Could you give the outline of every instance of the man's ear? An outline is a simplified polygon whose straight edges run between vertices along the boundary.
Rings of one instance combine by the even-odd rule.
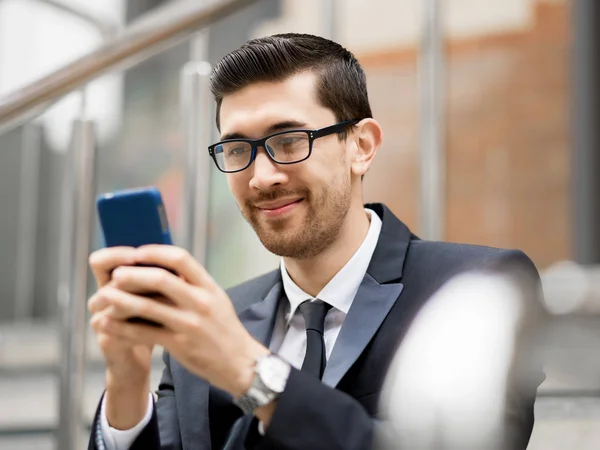
[[[377,121],[371,118],[367,118],[358,123],[355,128],[352,137],[354,138],[355,148],[354,157],[352,163],[352,171],[353,175],[362,176],[367,172],[378,150],[382,143],[383,137],[383,131]]]

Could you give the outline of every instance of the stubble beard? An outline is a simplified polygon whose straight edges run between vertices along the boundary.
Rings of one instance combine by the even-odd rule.
[[[293,223],[295,219],[287,218],[271,220],[267,223],[259,219],[260,212],[251,204],[246,204],[242,213],[253,228],[259,239],[266,249],[279,256],[300,260],[312,258],[326,251],[337,239],[341,231],[351,203],[351,188],[350,179],[343,178],[323,189],[317,197],[313,196],[311,192],[307,190],[301,192],[295,191],[295,195],[304,197],[300,207],[307,208],[301,223]],[[269,200],[274,200],[285,195],[290,195],[289,191],[279,190],[269,194]]]

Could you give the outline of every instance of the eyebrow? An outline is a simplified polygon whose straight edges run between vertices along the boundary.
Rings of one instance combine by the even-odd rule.
[[[294,120],[286,120],[270,125],[265,131],[265,136],[282,131],[293,129],[303,129],[307,127],[307,124],[303,122]],[[240,139],[250,139],[247,135],[237,132],[231,132],[233,133],[228,133],[221,136],[221,140]]]

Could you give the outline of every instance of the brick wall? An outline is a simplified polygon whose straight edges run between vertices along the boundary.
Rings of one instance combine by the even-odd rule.
[[[538,3],[535,7],[535,17],[531,27],[523,31],[447,42],[447,88],[446,141],[447,163],[445,240],[523,249],[541,267],[570,256],[570,114],[569,71],[570,57],[569,7],[568,3]],[[384,127],[385,141],[372,170],[365,179],[366,201],[383,200],[412,228],[418,231],[418,125],[417,54],[413,47],[358,55],[367,72],[371,99],[375,115]]]

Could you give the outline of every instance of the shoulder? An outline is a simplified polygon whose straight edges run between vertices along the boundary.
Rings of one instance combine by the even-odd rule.
[[[416,239],[410,240],[409,252],[422,256],[429,256],[442,257],[456,259],[464,259],[482,261],[490,259],[519,259],[523,258],[530,259],[521,250],[513,249],[507,249],[478,245],[467,244],[436,241],[431,241]]]
[[[406,295],[419,299],[424,302],[444,284],[458,274],[470,271],[477,271],[511,273],[519,276],[519,280],[523,279],[530,285],[539,290],[540,280],[538,272],[530,258],[520,250],[498,248],[475,245],[428,241],[412,239],[409,244],[403,269],[402,281],[405,287],[404,291]]]
[[[226,290],[228,295],[232,301],[236,310],[239,311],[249,305],[265,297],[275,284],[281,281],[280,269],[277,269],[241,283]]]
[[[520,250],[514,249],[505,249],[476,245],[421,240],[415,239],[410,242],[407,256],[406,271],[416,270],[421,271],[454,273],[466,270],[478,270],[512,268],[529,271],[538,275],[534,264],[528,256]]]

